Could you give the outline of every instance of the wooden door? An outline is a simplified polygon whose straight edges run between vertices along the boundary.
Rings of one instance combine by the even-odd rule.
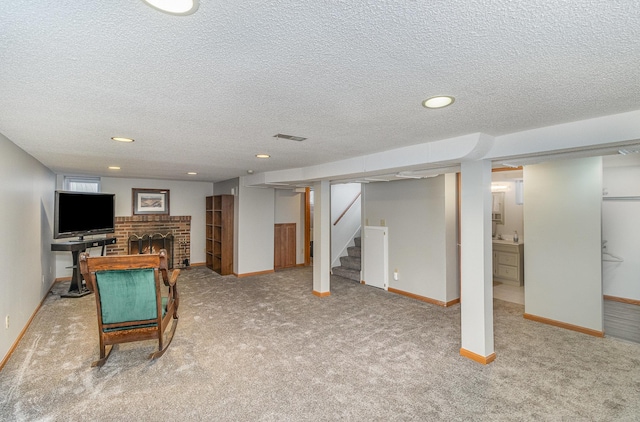
[[[296,265],[296,223],[283,223],[281,224],[275,224],[274,237],[274,269],[293,267]]]

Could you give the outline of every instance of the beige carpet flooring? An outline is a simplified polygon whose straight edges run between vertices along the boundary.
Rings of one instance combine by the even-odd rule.
[[[336,421],[640,421],[640,345],[609,338],[597,338],[522,319],[523,305],[494,300],[496,361],[486,367],[460,356],[460,306],[442,308],[333,276],[330,296],[322,299],[312,295],[312,268],[297,268],[268,275],[243,278],[221,277],[201,267],[183,272],[178,281],[181,295],[180,320],[174,341],[164,356],[153,362],[145,358],[154,348],[154,342],[131,343],[118,347],[101,370],[89,366],[98,356],[94,296],[63,300],[58,295],[68,287],[64,282],[56,285],[0,375],[0,421]]]

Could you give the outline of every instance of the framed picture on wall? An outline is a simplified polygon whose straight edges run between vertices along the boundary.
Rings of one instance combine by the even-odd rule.
[[[169,215],[169,190],[165,189],[146,189],[132,188],[132,215]]]

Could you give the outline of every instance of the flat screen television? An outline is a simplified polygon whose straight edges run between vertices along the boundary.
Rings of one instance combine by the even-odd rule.
[[[83,236],[115,232],[115,194],[103,193],[92,193],[61,191],[55,191],[54,227],[54,239],[73,237],[78,237],[82,240]]]

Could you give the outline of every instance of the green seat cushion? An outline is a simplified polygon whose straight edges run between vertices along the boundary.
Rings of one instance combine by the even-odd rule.
[[[116,270],[96,272],[97,288],[99,292],[103,324],[126,322],[153,319],[157,318],[155,278],[154,269],[134,269],[132,270]]]

